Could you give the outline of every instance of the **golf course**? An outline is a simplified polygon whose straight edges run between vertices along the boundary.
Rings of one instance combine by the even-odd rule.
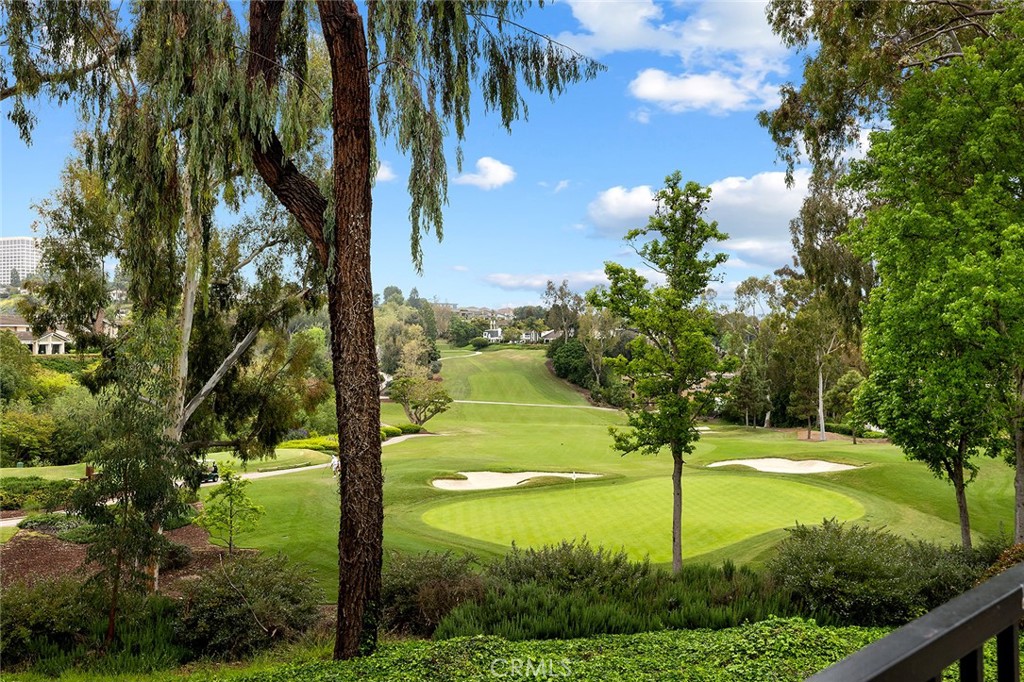
[[[527,547],[586,537],[590,544],[625,550],[631,557],[665,565],[671,560],[671,457],[620,455],[612,449],[607,427],[625,423],[618,411],[592,407],[580,393],[548,372],[543,351],[504,347],[475,354],[463,351],[445,351],[442,378],[456,403],[426,424],[430,433],[385,446],[385,551],[415,552],[452,550],[486,557],[501,554],[513,544]],[[951,544],[960,538],[952,488],[920,463],[908,461],[898,449],[884,443],[798,440],[793,430],[763,430],[709,423],[683,471],[683,559],[716,563],[728,558],[740,564],[762,562],[795,523],[814,524],[827,517],[887,528],[905,536]],[[238,544],[281,553],[310,566],[329,593],[336,579],[338,510],[336,482],[327,467],[251,481],[248,494],[268,512],[257,529],[240,536]],[[1012,469],[999,461],[985,460],[968,489],[972,526],[978,540],[1012,528]],[[457,472],[522,472],[558,472],[566,477],[536,477],[514,487],[483,490],[441,490],[432,481],[464,477]],[[717,461],[758,459],[820,460],[857,467],[830,473],[765,473],[743,465],[708,467]],[[396,425],[407,421],[399,405],[383,402],[382,422]],[[288,452],[281,459],[309,460],[303,453]],[[250,463],[252,470],[275,463]]]

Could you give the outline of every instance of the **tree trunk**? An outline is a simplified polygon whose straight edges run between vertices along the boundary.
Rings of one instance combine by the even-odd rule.
[[[969,515],[966,493],[966,484],[964,474],[964,459],[966,455],[967,436],[961,436],[958,448],[958,458],[952,465],[951,477],[954,488],[958,508],[962,545],[965,550],[972,550],[972,544]]]
[[[744,412],[745,420],[745,427],[749,428],[750,424],[749,413],[749,408],[745,408],[745,414]]]
[[[681,532],[682,490],[681,480],[683,463],[682,448],[674,442],[671,447],[673,459],[672,485],[673,489],[672,551],[672,566],[673,574],[677,575],[681,573],[682,565]]]
[[[375,344],[370,257],[371,215],[371,143],[370,96],[366,41],[360,12],[352,0],[319,0],[318,4],[332,75],[333,178],[336,224],[328,260],[328,305],[339,430],[339,479],[341,518],[339,536],[339,587],[334,658],[344,659],[373,652],[377,639],[383,533],[383,480],[381,462],[378,371]]]
[[[825,420],[823,402],[824,385],[823,366],[823,362],[818,363],[818,396],[817,394],[819,428],[820,436],[819,440],[823,442],[826,441]]]
[[[1016,409],[1012,412],[1013,418],[1011,429],[1014,444],[1015,464],[1015,540],[1016,544],[1024,543],[1024,367],[1017,367],[1014,372],[1014,376],[1016,384]]]
[[[809,415],[808,417],[807,430],[807,438],[809,442],[811,439],[812,423],[812,419]]]
[[[120,581],[123,568],[123,555],[118,548],[118,556],[114,575],[111,587],[111,596],[108,608],[108,617],[107,628],[104,643],[108,648],[113,642],[115,634],[115,630],[116,616],[118,608],[118,602]]]

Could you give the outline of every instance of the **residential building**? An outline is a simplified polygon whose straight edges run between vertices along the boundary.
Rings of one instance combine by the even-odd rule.
[[[10,286],[12,271],[16,269],[19,277],[23,279],[38,272],[42,258],[42,252],[39,239],[31,237],[1,237],[0,242],[0,286]]]
[[[534,330],[529,330],[522,332],[520,338],[520,343],[537,343],[540,339],[540,333]]]
[[[492,343],[499,342],[503,341],[503,329],[496,327],[494,328],[488,329],[483,332],[483,337]]]
[[[25,319],[16,315],[0,315],[0,331],[9,331],[15,334],[21,344],[27,347],[31,353],[39,355],[54,355],[65,354],[69,352],[69,346],[72,340],[71,336],[62,330],[50,330],[38,337],[33,334],[31,327]]]

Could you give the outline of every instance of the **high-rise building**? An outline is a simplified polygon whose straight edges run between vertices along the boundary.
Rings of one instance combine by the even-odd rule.
[[[1,237],[0,242],[0,286],[10,286],[12,273],[15,269],[21,279],[36,273],[39,269],[42,256],[39,239],[32,237]]]

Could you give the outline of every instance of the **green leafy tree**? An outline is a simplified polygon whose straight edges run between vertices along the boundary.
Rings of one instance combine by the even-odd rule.
[[[211,492],[203,504],[203,510],[196,519],[196,523],[208,531],[212,537],[225,541],[228,545],[228,553],[232,555],[237,534],[255,529],[260,519],[266,512],[263,508],[254,504],[247,494],[246,489],[250,482],[237,476],[231,468],[224,468],[221,472],[221,482]]]
[[[452,401],[451,397],[439,382],[420,377],[405,377],[394,380],[389,390],[389,397],[395,402],[401,404],[410,422],[417,425],[422,425],[435,416],[447,410]]]
[[[666,178],[665,187],[656,194],[658,208],[645,227],[629,230],[625,239],[631,243],[647,238],[636,250],[648,266],[665,276],[665,285],[653,286],[635,271],[612,262],[605,265],[609,288],[590,292],[590,304],[608,309],[639,335],[630,343],[631,357],[614,360],[615,369],[632,384],[636,399],[627,410],[628,429],[611,428],[615,448],[624,454],[634,452],[655,455],[668,446],[673,460],[672,484],[673,488],[673,571],[679,573],[682,565],[682,471],[684,454],[692,452],[699,437],[695,422],[711,402],[704,386],[721,361],[713,344],[714,318],[702,300],[715,268],[726,260],[726,254],[706,252],[709,243],[728,238],[714,222],[707,222],[703,217],[711,192],[692,181],[683,185],[679,171]]]
[[[548,280],[543,298],[548,307],[545,318],[545,323],[551,328],[562,332],[561,340],[566,341],[574,335],[578,327],[580,315],[583,309],[584,301],[583,297],[571,290],[568,285],[568,280],[563,280],[557,287],[554,282]]]
[[[8,330],[1,330],[0,335],[0,401],[6,403],[27,396],[33,384],[39,368],[33,360],[31,352],[20,342],[15,334]]]
[[[850,425],[854,445],[859,431],[858,416],[855,409],[855,404],[857,393],[865,378],[857,369],[850,369],[838,379],[831,389],[825,394],[825,406],[828,412],[837,420]]]
[[[169,543],[159,530],[164,520],[183,511],[185,507],[178,481],[198,481],[195,459],[168,435],[168,413],[164,408],[165,401],[174,391],[169,365],[175,360],[174,336],[161,320],[152,319],[135,322],[146,331],[125,340],[126,344],[149,348],[134,348],[123,356],[116,369],[119,376],[103,393],[102,441],[87,460],[102,471],[102,475],[85,481],[76,488],[69,508],[97,527],[87,557],[100,566],[99,579],[107,592],[108,617],[106,643],[113,642],[121,594],[128,590],[154,589],[158,574],[151,568],[168,549]]]
[[[941,66],[963,55],[963,46],[982,36],[994,36],[1003,40],[1014,40],[1013,32],[993,24],[993,19],[1011,5],[982,0],[941,0],[916,4],[840,0],[770,0],[766,15],[773,30],[790,47],[816,50],[805,60],[801,86],[784,85],[778,108],[759,114],[760,123],[767,128],[791,171],[804,153],[816,168],[831,166],[848,145],[858,140],[863,125],[886,114],[888,107],[902,90],[907,68]]]
[[[617,332],[618,322],[609,310],[586,305],[578,319],[578,326],[579,330],[578,339],[585,349],[588,362],[590,366],[592,381],[586,382],[595,387],[600,387],[605,380],[604,363],[605,357],[617,344]]]
[[[456,316],[450,320],[448,327],[448,337],[452,344],[456,346],[463,346],[469,344],[472,339],[480,336],[483,330],[477,325]]]
[[[10,272],[9,279],[9,287],[14,288],[20,288],[22,281],[21,276],[17,268],[12,268]]]
[[[370,274],[371,188],[375,168],[374,134],[409,154],[411,249],[415,266],[421,266],[421,235],[442,230],[442,208],[447,199],[446,134],[451,129],[459,141],[465,135],[472,101],[498,113],[505,128],[527,112],[523,91],[560,94],[568,84],[596,75],[599,65],[520,24],[527,4],[484,1],[470,6],[446,2],[368,4],[365,19],[354,0],[322,1],[314,4],[253,0],[246,18],[248,44],[230,5],[201,3],[139,3],[130,21],[117,16],[118,8],[14,4],[3,35],[11,56],[0,96],[14,98],[12,117],[26,136],[33,120],[24,103],[46,86],[55,97],[80,97],[90,105],[109,97],[116,82],[133,95],[155,91],[159,105],[139,112],[125,109],[124,130],[138,133],[127,147],[146,151],[131,167],[140,204],[176,215],[183,203],[166,201],[166,192],[190,180],[185,192],[196,215],[203,216],[216,188],[232,198],[237,189],[231,175],[248,161],[301,229],[321,283],[326,283],[339,424],[340,480],[339,581],[336,657],[347,658],[374,650],[376,640],[383,527],[383,506],[377,365],[372,313],[373,297]],[[319,95],[307,35],[314,6],[318,12],[330,94]],[[332,133],[328,174],[309,162],[325,113]],[[170,172],[166,163],[179,149],[176,136],[185,134],[185,174]],[[201,259],[199,250],[191,249],[189,272]],[[147,289],[157,295],[168,283],[152,282]],[[133,74],[146,79],[145,87],[134,88]],[[166,256],[166,250],[154,249],[151,258]],[[115,167],[128,178],[126,164]]]
[[[875,261],[882,291],[873,294],[866,343],[873,381],[886,396],[905,384],[875,381],[875,365],[891,361],[897,368],[915,361],[933,382],[914,387],[911,418],[940,418],[951,427],[935,429],[950,448],[964,432],[974,434],[965,445],[968,451],[990,432],[977,408],[998,419],[1011,444],[1015,468],[1015,540],[1024,542],[1024,283],[1024,206],[1019,169],[1024,166],[1024,138],[1018,129],[1024,110],[1019,84],[1024,80],[1024,18],[1019,7],[1006,4],[991,21],[989,35],[972,43],[962,42],[961,56],[937,68],[915,68],[889,110],[892,130],[874,134],[867,160],[855,167],[853,181],[867,192],[871,209],[851,239],[861,255]],[[959,394],[953,376],[977,392],[984,405]],[[929,417],[928,404],[948,407]]]

